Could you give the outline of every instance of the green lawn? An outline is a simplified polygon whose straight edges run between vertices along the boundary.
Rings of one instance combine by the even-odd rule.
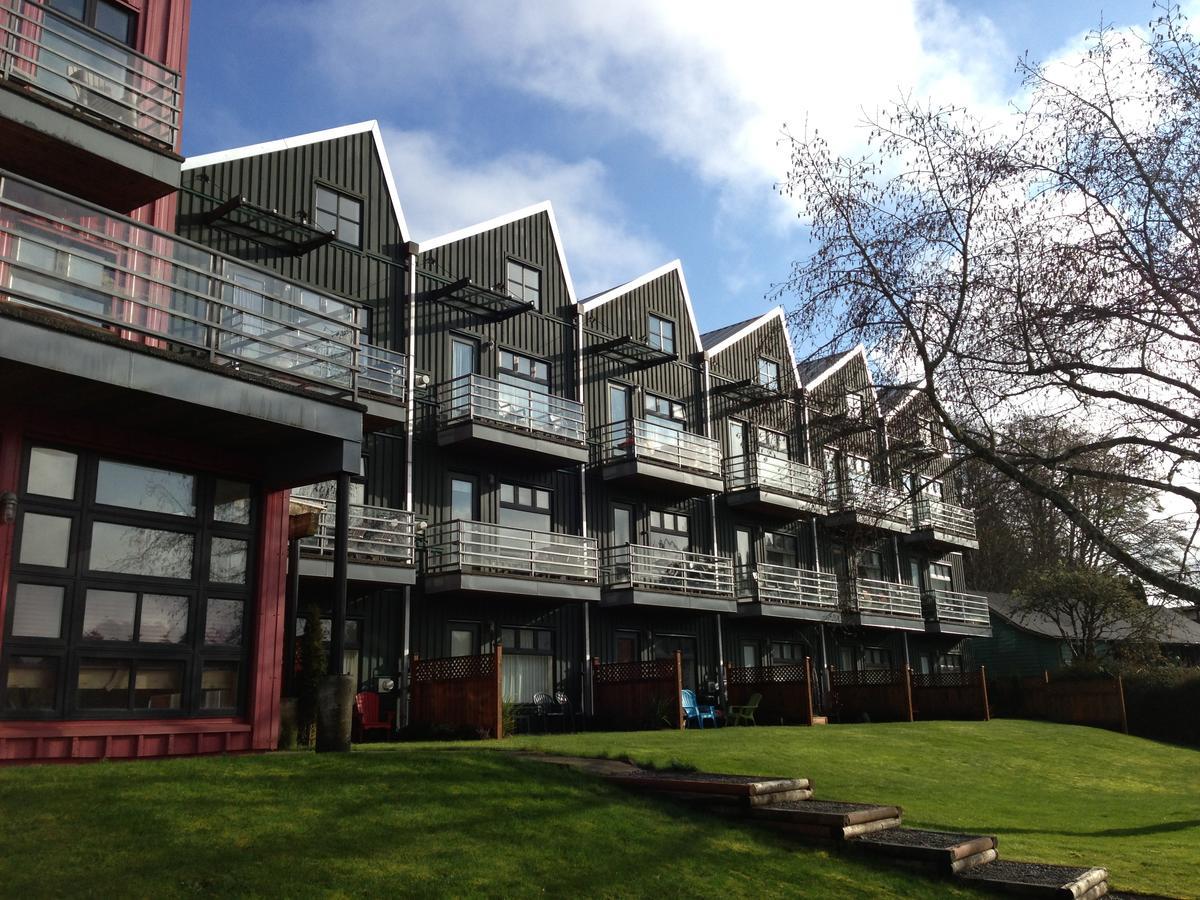
[[[609,733],[511,739],[496,746],[531,747],[578,755],[624,755],[662,765],[677,761],[712,771],[811,777],[818,798],[896,803],[904,807],[904,823],[920,827],[976,830],[999,835],[1002,857],[1071,864],[1108,866],[1114,888],[1200,898],[1200,752],[1096,729],[1014,720],[998,720],[987,723],[940,722],[666,732]]]
[[[78,896],[102,897],[237,896],[719,896],[855,898],[976,896],[948,885],[813,848],[794,848],[768,833],[633,795],[572,771],[494,752],[477,743],[467,750],[397,746],[390,752],[360,752],[340,756],[294,753],[263,756],[0,769],[0,895],[7,897]],[[696,748],[691,736],[673,736]]]

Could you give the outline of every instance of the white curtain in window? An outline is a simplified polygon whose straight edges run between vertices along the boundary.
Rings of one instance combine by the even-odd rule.
[[[531,654],[506,653],[503,658],[503,698],[505,702],[516,702],[525,703],[532,702],[535,693],[540,692],[553,693],[552,666],[552,656]]]

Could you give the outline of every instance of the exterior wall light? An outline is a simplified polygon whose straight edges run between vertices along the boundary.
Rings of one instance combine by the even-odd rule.
[[[0,523],[5,524],[11,524],[16,520],[17,504],[17,496],[14,492],[8,491],[0,492]]]

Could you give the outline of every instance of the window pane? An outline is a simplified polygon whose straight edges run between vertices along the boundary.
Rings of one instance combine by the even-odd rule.
[[[129,709],[129,701],[130,665],[126,662],[116,662],[100,660],[83,660],[79,667],[77,686],[77,704],[80,709],[90,710]]]
[[[551,528],[550,514],[519,508],[502,507],[499,511],[499,525],[542,532],[549,532]],[[508,551],[528,556],[528,550],[513,550]]]
[[[159,643],[182,643],[187,639],[189,620],[189,601],[187,597],[155,594],[145,594],[142,598],[142,605],[140,623],[138,631],[138,640],[142,642]]]
[[[501,502],[510,503],[514,502],[515,494],[515,490],[514,485],[503,483],[500,489],[500,496]]]
[[[82,637],[87,640],[133,641],[137,596],[132,592],[101,590],[87,590],[82,631]]]
[[[450,656],[454,657],[474,655],[476,651],[474,644],[474,634],[472,630],[466,629],[452,629],[450,635]]]
[[[217,478],[216,482],[213,521],[245,525],[250,523],[251,503],[250,486],[244,483]]]
[[[65,594],[65,589],[60,586],[29,584],[17,584],[14,600],[14,609],[11,634],[15,637],[29,637],[57,639],[61,637],[62,612]]]
[[[160,469],[101,460],[99,464],[96,498],[97,503],[172,515],[191,517],[195,515],[193,476]]]
[[[533,506],[533,498],[532,489],[528,487],[519,487],[518,492],[518,504],[525,506]]]
[[[123,43],[129,44],[133,40],[132,28],[133,14],[105,0],[97,0],[96,14],[94,26],[97,30]]]
[[[360,242],[360,228],[358,224],[350,222],[341,218],[338,222],[337,232],[338,240],[354,246],[358,246]]]
[[[93,525],[90,564],[92,570],[183,579],[192,576],[193,535],[96,521]]]
[[[209,581],[221,583],[244,584],[246,579],[248,556],[248,543],[243,540],[219,537],[212,537],[209,572]]]
[[[182,702],[183,663],[158,663],[138,662],[134,684],[134,709],[180,710]]]
[[[338,195],[332,191],[317,185],[315,193],[317,210],[330,213],[336,218],[338,203],[337,205]]]
[[[335,214],[322,210],[318,208],[314,214],[313,223],[316,228],[323,232],[337,231],[338,221]]]
[[[340,218],[346,219],[355,222],[361,221],[360,206],[360,202],[352,198],[342,195],[338,196],[338,213]]]
[[[536,492],[536,506],[540,509],[545,510],[549,510],[550,506],[550,495],[549,491],[539,489]]]
[[[552,634],[548,631],[539,631],[535,633],[537,637],[536,646],[539,651],[550,652],[552,649]]]
[[[48,448],[31,448],[30,463],[26,489],[29,494],[65,499],[74,499],[77,464],[78,459],[76,454]]]
[[[207,602],[207,612],[205,624],[205,644],[241,645],[243,637],[243,601],[211,598]]]
[[[201,681],[201,709],[230,709],[236,707],[239,690],[239,662],[209,662],[204,664]]]
[[[451,519],[470,520],[474,518],[474,482],[463,479],[452,479],[451,486]]]
[[[52,657],[16,656],[9,659],[5,696],[5,708],[9,710],[29,711],[55,709],[57,702],[58,660]]]
[[[48,5],[54,9],[59,11],[80,21],[84,21],[85,13],[86,0],[50,0]]]
[[[72,520],[68,518],[28,512],[23,517],[20,555],[19,562],[26,565],[36,565],[63,568],[67,566]]]

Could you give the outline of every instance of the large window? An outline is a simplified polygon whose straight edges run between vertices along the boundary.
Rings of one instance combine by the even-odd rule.
[[[686,429],[686,414],[684,404],[678,401],[652,394],[646,393],[644,397],[644,410],[647,421],[677,431],[682,431]]]
[[[797,567],[797,537],[792,534],[772,532],[766,532],[763,537],[764,559],[767,564],[788,567]]]
[[[315,188],[315,201],[314,224],[319,230],[335,232],[337,241],[356,247],[361,247],[362,201],[355,198],[318,184]]]
[[[241,710],[253,591],[253,494],[249,484],[37,444],[25,450],[0,680],[0,712],[8,718],[228,714]]]
[[[675,322],[654,314],[648,314],[648,334],[647,341],[650,347],[672,354],[676,352],[675,331]]]
[[[531,703],[537,693],[554,694],[553,670],[553,646],[552,633],[547,629],[519,627],[504,627],[501,632],[504,649],[503,672],[503,698],[505,702]]]
[[[687,515],[657,510],[651,510],[649,514],[649,530],[650,546],[658,548],[685,551],[689,550],[690,543],[689,534],[689,521]]]
[[[500,485],[499,524],[543,532],[551,532],[551,492],[546,489],[525,485],[502,482]]]
[[[137,18],[134,12],[123,5],[109,0],[49,0],[48,5],[52,8],[85,24],[118,41],[131,47],[135,46]]]
[[[514,260],[508,259],[506,265],[506,287],[509,294],[515,298],[530,304],[533,309],[540,309],[540,294],[541,272],[537,269]]]

